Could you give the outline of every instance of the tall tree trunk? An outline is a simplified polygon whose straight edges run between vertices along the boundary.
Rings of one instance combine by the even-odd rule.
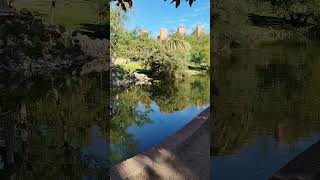
[[[52,0],[49,14],[49,21],[50,25],[54,25],[54,11],[56,3],[56,1],[54,0]]]

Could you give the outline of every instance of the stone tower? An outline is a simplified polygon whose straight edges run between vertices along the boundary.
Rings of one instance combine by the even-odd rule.
[[[177,33],[182,36],[186,35],[185,34],[185,30],[184,26],[179,26],[177,30]]]
[[[145,29],[141,29],[139,30],[139,34],[140,36],[144,35],[149,36],[149,31]]]
[[[198,36],[196,37],[200,37],[203,33],[204,35],[204,27],[202,26],[197,26],[197,27],[193,33],[193,35]]]
[[[162,40],[167,38],[168,37],[167,30],[166,28],[160,28],[160,33],[158,37],[158,40]]]

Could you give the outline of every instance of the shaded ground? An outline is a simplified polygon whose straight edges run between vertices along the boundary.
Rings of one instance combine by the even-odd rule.
[[[202,180],[209,179],[210,173],[209,174],[210,168],[210,121],[207,121],[189,140],[175,151],[176,156],[177,154],[177,159],[179,159],[183,166],[182,165],[180,169],[178,165],[177,171],[186,172],[190,171],[194,174],[189,178],[194,179],[200,179]],[[208,113],[209,115],[209,110]]]

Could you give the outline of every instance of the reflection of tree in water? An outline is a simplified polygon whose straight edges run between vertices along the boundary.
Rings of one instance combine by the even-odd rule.
[[[237,113],[233,113],[224,121],[214,121],[213,123],[214,129],[211,131],[213,139],[211,150],[210,154],[217,155],[223,155],[232,153],[236,150],[237,150],[241,149],[246,142],[248,138],[249,133],[250,121],[252,121],[253,115],[251,112],[244,112],[241,114]],[[215,118],[217,117],[216,115]]]
[[[282,92],[285,96],[286,94],[287,99],[292,99],[294,95],[294,94],[298,93],[302,94],[302,92],[301,92],[303,88],[305,79],[304,80],[301,76],[303,72],[302,71],[298,71],[299,69],[304,71],[307,69],[301,67],[301,69],[296,65],[282,64],[269,64],[265,66],[257,66],[256,69],[256,75],[258,79],[258,88],[262,91],[266,91],[264,90],[270,91],[270,88],[276,90],[276,88],[280,88],[283,92]]]
[[[112,95],[114,104],[113,110],[114,108],[113,116],[110,122],[110,130],[111,152],[111,161],[118,161],[124,158],[132,156],[137,150],[136,143],[132,136],[126,132],[127,128],[134,125],[137,126],[142,126],[147,123],[152,123],[148,116],[152,110],[150,105],[154,102],[159,106],[161,112],[170,113],[182,110],[190,105],[195,104],[202,107],[209,103],[209,85],[210,81],[209,76],[196,76],[184,81],[174,82],[162,82],[147,86],[136,86],[125,90],[113,89]],[[142,112],[140,108],[137,108],[141,104],[144,108]]]
[[[172,113],[176,111],[180,111],[184,109],[193,104],[197,104],[197,107],[202,107],[209,103],[210,93],[210,80],[208,75],[203,75],[199,76],[195,76],[188,78],[184,80],[168,81],[162,81],[159,83],[154,85],[147,89],[151,97],[156,103],[160,108],[161,112],[168,113]]]
[[[147,115],[151,111],[149,107],[151,101],[146,93],[142,89],[134,87],[126,90],[113,89],[112,94],[114,104],[115,103],[113,108],[114,110],[112,117],[110,121],[110,147],[111,153],[110,157],[111,161],[116,162],[130,156],[137,151],[135,141],[131,135],[126,132],[127,128],[133,125],[141,126],[146,123],[151,122]],[[147,111],[145,112],[137,112],[136,107],[138,106],[139,102],[143,103]]]
[[[226,61],[217,64],[214,76],[219,92],[214,98],[214,107],[215,107],[213,128],[212,133],[212,155],[218,155],[229,154],[239,150],[251,141],[262,135],[268,135],[274,137],[279,143],[294,144],[300,137],[312,135],[315,132],[319,132],[320,128],[317,124],[319,120],[318,100],[320,96],[316,93],[320,88],[317,84],[319,80],[317,74],[319,73],[319,56],[316,51],[299,47],[300,48],[274,48],[267,48],[266,52],[243,54],[234,54],[233,59],[232,66]]]
[[[106,168],[108,167],[107,162],[102,162],[95,158],[86,160],[81,154],[80,149],[86,146],[90,143],[89,132],[90,128],[96,125],[99,125],[107,141],[108,133],[108,129],[106,119],[106,108],[108,100],[108,89],[101,82],[99,77],[92,75],[80,78],[68,76],[47,81],[49,85],[40,86],[39,91],[46,91],[46,93],[39,93],[40,97],[28,96],[22,96],[21,104],[15,113],[17,118],[8,119],[7,122],[14,121],[19,133],[15,135],[10,135],[13,137],[19,135],[21,140],[22,148],[17,152],[20,160],[22,160],[21,167],[15,171],[16,176],[27,177],[33,179],[45,178],[49,180],[51,176],[54,179],[61,178],[80,179],[84,176],[99,177],[105,177]],[[24,173],[30,171],[29,175],[18,173]],[[44,87],[50,87],[49,91]],[[25,114],[23,119],[21,114]],[[90,168],[93,164],[95,168]],[[32,92],[36,94],[37,90]],[[43,81],[42,84],[47,84]]]

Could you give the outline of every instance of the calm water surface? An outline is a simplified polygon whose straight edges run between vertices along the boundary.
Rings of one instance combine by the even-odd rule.
[[[211,177],[215,180],[235,180],[239,179],[262,180],[267,179],[277,170],[312,144],[320,140],[320,71],[320,45],[303,46],[274,44],[269,46],[264,46],[256,51],[238,51],[226,58],[219,58],[215,63],[214,83],[216,88],[214,99],[215,115],[214,125],[211,137]]]
[[[114,114],[110,124],[111,128],[110,134],[111,144],[111,162],[117,162],[146,150],[157,144],[180,129],[189,122],[198,114],[209,106],[210,88],[210,80],[209,75],[200,75],[191,77],[182,81],[170,82],[162,82],[149,86],[135,86],[128,90],[116,90],[112,93],[115,98],[115,102],[117,102]]]
[[[108,169],[111,165],[128,158],[157,144],[177,131],[209,105],[209,85],[210,81],[208,75],[194,76],[182,81],[157,83],[147,86],[134,86],[128,89],[114,89],[110,92],[107,77],[108,73],[92,73],[88,75],[74,76],[67,73],[63,75],[38,78],[22,81],[2,75],[0,85],[0,179],[6,179],[10,177],[14,179],[22,178],[37,179],[105,179]],[[109,115],[110,93],[114,101],[111,119]]]

